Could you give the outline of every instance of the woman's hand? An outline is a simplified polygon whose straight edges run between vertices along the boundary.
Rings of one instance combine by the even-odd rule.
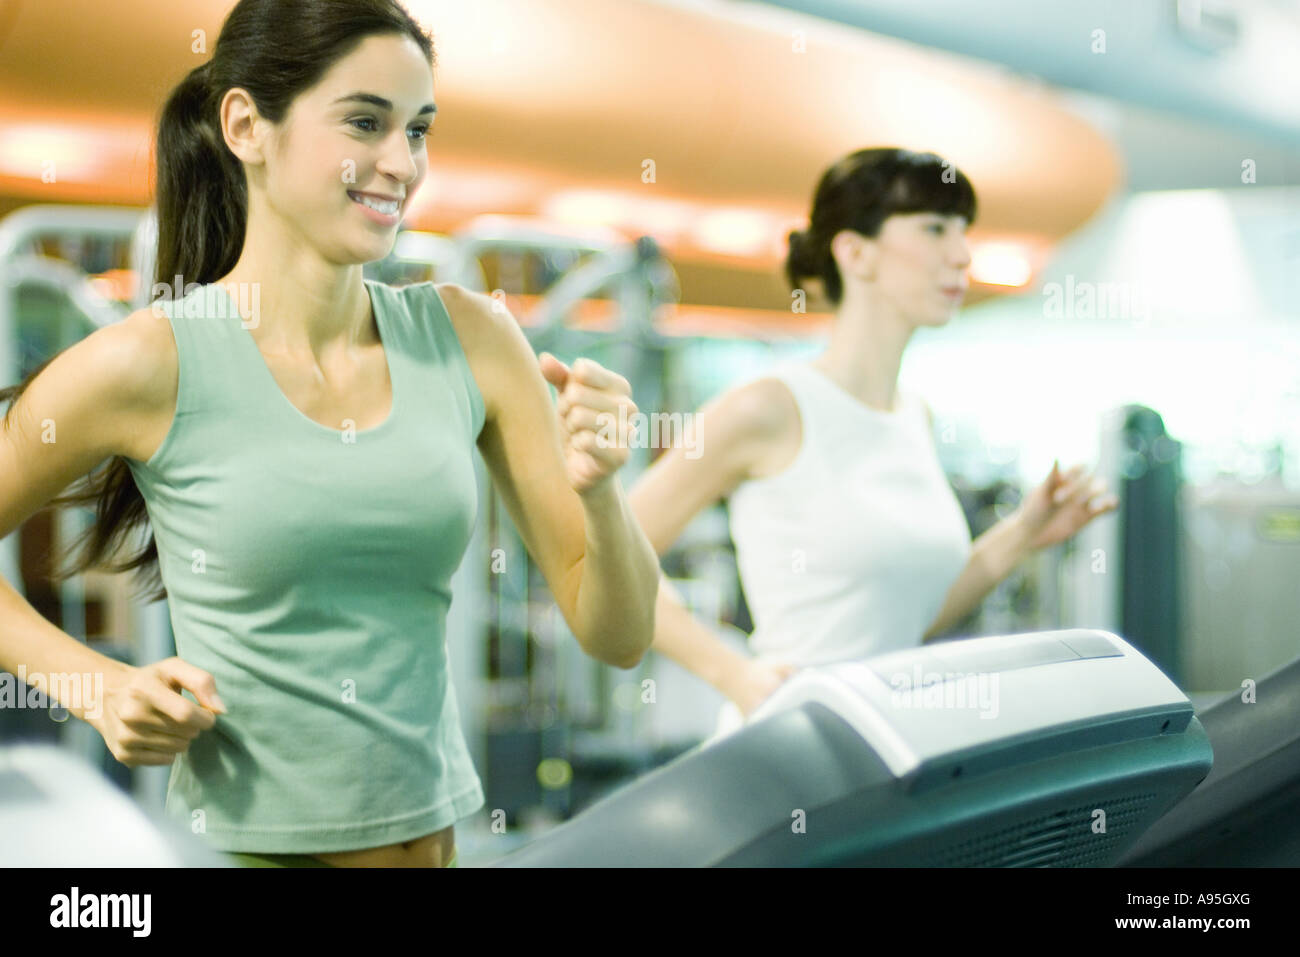
[[[582,496],[602,488],[629,458],[628,433],[631,420],[638,410],[630,395],[630,385],[625,378],[584,357],[576,360],[571,369],[548,352],[538,356],[542,375],[558,390],[557,409],[565,442],[564,454],[568,478],[574,490]]]
[[[126,766],[169,765],[200,732],[212,728],[216,722],[215,713],[224,714],[227,710],[216,693],[214,678],[209,674],[175,656],[143,667],[124,666],[106,677],[105,700],[99,716],[86,721],[100,733],[114,758]],[[203,705],[197,705],[181,695],[180,690],[190,690]]]
[[[751,658],[743,668],[731,680],[725,690],[726,695],[738,708],[746,718],[788,678],[799,669],[795,665],[771,663]]]
[[[1117,496],[1108,493],[1104,479],[1082,475],[1084,467],[1079,464],[1063,475],[1058,471],[1058,463],[1054,462],[1050,476],[1021,502],[1014,515],[1024,528],[1031,551],[1046,548],[1064,541],[1075,534],[1093,519],[1116,509],[1119,503]]]

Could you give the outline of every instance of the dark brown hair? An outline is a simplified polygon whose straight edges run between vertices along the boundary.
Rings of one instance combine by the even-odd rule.
[[[165,288],[178,299],[188,284],[208,284],[231,272],[242,251],[247,221],[247,184],[242,164],[224,143],[218,111],[225,92],[236,86],[248,91],[260,114],[274,123],[283,122],[294,100],[370,36],[393,34],[413,38],[433,68],[436,60],[432,36],[395,0],[240,0],[223,24],[212,58],[192,71],[171,91],[158,119],[156,141],[156,199],[158,238],[154,288]],[[116,573],[136,569],[156,588],[149,600],[165,599],[152,530],[142,548],[122,561],[109,563],[134,530],[148,527],[147,509],[124,457],[116,455],[90,473],[75,490],[52,499],[45,508],[96,504],[96,521],[72,545],[81,549],[68,568],[53,568],[51,578],[58,582],[97,566]],[[21,384],[0,390],[0,402],[10,401],[3,423],[9,429],[22,394],[55,357],[51,357],[30,373]],[[183,277],[179,289],[172,286],[177,276]]]
[[[873,239],[890,215],[923,212],[964,216],[968,225],[975,220],[976,200],[972,185],[961,171],[934,153],[919,153],[892,147],[860,149],[840,159],[823,174],[815,191],[809,229],[789,233],[789,249],[784,271],[792,289],[798,288],[805,277],[820,279],[827,299],[838,306],[843,294],[842,278],[831,251],[831,241],[842,230],[852,230]]]

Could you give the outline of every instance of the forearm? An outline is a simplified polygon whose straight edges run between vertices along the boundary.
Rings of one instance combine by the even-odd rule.
[[[586,522],[586,552],[579,565],[580,576],[577,593],[574,632],[585,651],[600,661],[629,669],[641,660],[653,640],[656,595],[660,570],[657,556],[637,521],[616,477],[599,489],[582,496]]]
[[[95,651],[49,622],[6,581],[0,577],[0,669],[8,672],[49,696],[60,706],[79,719],[98,718],[103,705],[102,696],[109,675],[124,670],[127,666]]]
[[[946,595],[945,602],[938,616],[925,633],[922,641],[927,641],[959,622],[978,606],[983,600],[1030,552],[1028,539],[1018,519],[1017,513],[1013,513],[989,529],[973,543],[971,555],[965,567]]]
[[[732,648],[692,614],[665,576],[660,582],[656,611],[653,649],[706,681],[725,696],[731,683],[750,659]]]

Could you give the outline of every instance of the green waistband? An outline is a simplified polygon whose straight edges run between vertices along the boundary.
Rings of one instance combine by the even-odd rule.
[[[310,855],[302,854],[263,854],[227,852],[229,857],[237,864],[244,867],[313,867],[324,868],[333,866]]]
[[[239,866],[248,867],[328,867],[333,866],[310,855],[302,854],[262,854],[227,852],[228,856]],[[458,849],[455,849],[445,867],[457,867]]]

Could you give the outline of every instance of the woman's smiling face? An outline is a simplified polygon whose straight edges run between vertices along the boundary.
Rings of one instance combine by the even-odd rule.
[[[330,260],[340,264],[376,261],[390,253],[404,211],[429,170],[426,142],[435,116],[431,67],[411,38],[387,33],[364,38],[354,51],[335,64],[318,83],[295,99],[283,126],[277,131],[276,149],[268,152],[264,187],[267,204],[286,222],[292,225]],[[363,193],[382,205],[385,199],[397,201],[388,213],[367,208],[353,197]]]

